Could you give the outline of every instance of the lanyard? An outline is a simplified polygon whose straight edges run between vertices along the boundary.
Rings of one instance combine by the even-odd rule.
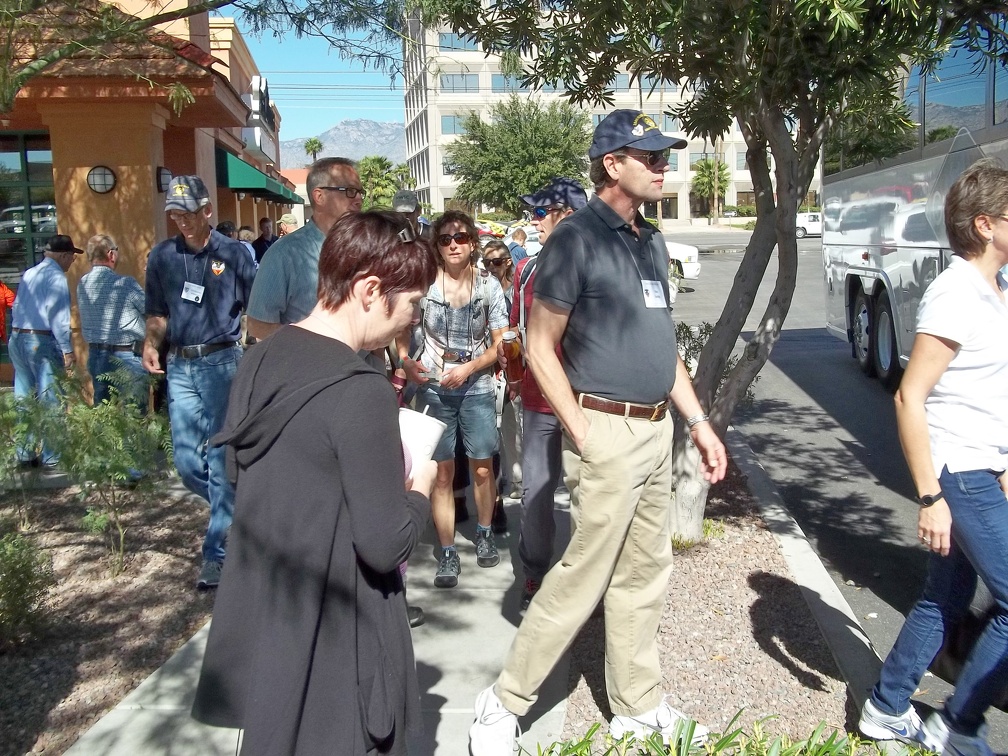
[[[635,255],[623,235],[623,231],[619,231],[619,237],[630,255],[632,261],[641,281],[645,281],[637,263]],[[650,280],[658,281],[657,268],[655,264],[653,254],[650,249],[650,244],[648,244],[648,255],[652,265],[652,269],[654,278]]]
[[[196,283],[194,282],[190,282],[189,277],[187,259],[189,255],[183,251],[183,257],[185,268],[185,275],[187,283]],[[204,262],[198,284],[202,285],[205,274],[205,270],[207,261],[209,254],[206,255],[208,256],[204,258]]]

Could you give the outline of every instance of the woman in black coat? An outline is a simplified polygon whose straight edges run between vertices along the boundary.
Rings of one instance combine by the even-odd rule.
[[[236,485],[235,514],[193,712],[194,718],[212,725],[243,728],[242,754],[339,754],[347,756],[406,753],[406,743],[420,728],[419,695],[399,565],[409,557],[428,521],[436,463],[414,464],[406,484],[395,393],[383,374],[365,363],[359,352],[383,347],[417,319],[419,301],[435,277],[436,262],[427,243],[413,240],[398,214],[371,212],[344,216],[328,233],[319,260],[319,303],[305,321],[286,327],[248,351],[233,382],[225,428],[213,442],[229,444],[229,473]]]

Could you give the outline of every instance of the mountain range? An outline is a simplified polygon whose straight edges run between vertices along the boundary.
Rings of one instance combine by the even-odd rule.
[[[386,157],[395,165],[406,161],[405,132],[403,122],[378,122],[366,119],[346,119],[316,137],[325,145],[317,157],[340,156],[356,160],[369,155],[378,155]],[[280,141],[281,169],[307,167],[311,162],[311,156],[305,153],[304,147],[307,137]]]

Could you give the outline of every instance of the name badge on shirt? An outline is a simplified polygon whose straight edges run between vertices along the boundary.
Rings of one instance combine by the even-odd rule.
[[[645,304],[647,308],[667,308],[666,298],[660,281],[654,280],[642,280],[642,287]]]
[[[181,295],[182,300],[190,301],[194,303],[199,304],[202,300],[205,288],[205,287],[188,281],[184,283]]]

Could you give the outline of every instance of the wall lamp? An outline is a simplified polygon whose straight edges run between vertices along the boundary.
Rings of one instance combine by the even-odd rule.
[[[158,192],[165,193],[168,191],[169,185],[173,177],[172,171],[165,167],[158,167],[156,170],[156,184]]]
[[[116,177],[112,169],[105,166],[95,166],[89,170],[86,179],[87,184],[92,191],[99,194],[105,194],[111,192],[114,188],[116,184]]]

